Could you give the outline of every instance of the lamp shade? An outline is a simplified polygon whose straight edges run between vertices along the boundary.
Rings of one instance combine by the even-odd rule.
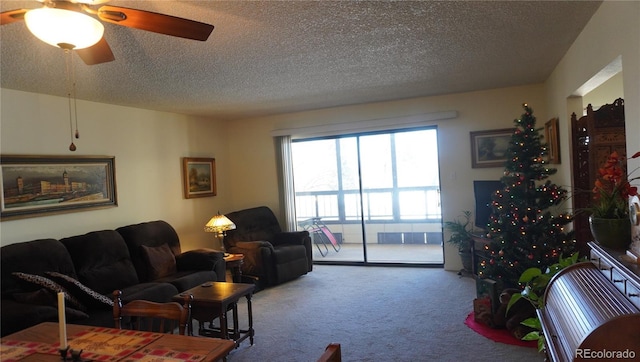
[[[41,40],[53,46],[62,47],[71,45],[73,49],[80,49],[89,47],[97,43],[102,38],[104,31],[104,27],[101,22],[94,18],[85,14],[79,12],[62,9],[50,8],[45,7],[37,9],[29,10],[25,15],[25,21],[28,28],[32,34]]]
[[[236,225],[229,219],[225,216],[218,213],[217,215],[213,216],[205,226],[204,228],[205,232],[214,232],[219,234],[223,233],[228,230],[232,230],[236,228]]]

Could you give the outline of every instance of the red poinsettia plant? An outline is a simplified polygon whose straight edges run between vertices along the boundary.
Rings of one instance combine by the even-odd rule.
[[[631,185],[630,181],[640,179],[640,177],[631,178],[626,173],[623,162],[627,160],[621,157],[614,151],[608,158],[605,164],[598,170],[599,174],[599,178],[595,181],[595,186],[592,191],[594,194],[594,203],[591,209],[593,217],[612,219],[622,219],[628,217],[628,197],[638,195],[638,187]],[[640,157],[640,152],[638,152],[628,159]]]

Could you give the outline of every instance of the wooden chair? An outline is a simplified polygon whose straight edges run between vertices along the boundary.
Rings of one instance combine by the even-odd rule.
[[[169,333],[173,334],[176,327],[181,335],[186,335],[190,328],[188,328],[191,316],[191,303],[194,297],[190,294],[185,294],[183,304],[176,302],[159,303],[143,300],[134,300],[123,305],[122,302],[122,293],[119,289],[113,292],[114,298],[113,317],[114,315],[115,328],[122,329],[123,325],[128,329],[143,330],[154,332]],[[126,323],[123,323],[123,317],[127,317]]]
[[[318,362],[341,362],[341,345],[337,343],[331,343],[326,347],[325,351],[320,357],[317,361]]]

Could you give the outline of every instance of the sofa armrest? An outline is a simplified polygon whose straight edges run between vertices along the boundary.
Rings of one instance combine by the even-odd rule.
[[[244,255],[244,260],[242,266],[242,271],[243,275],[247,275],[259,278],[260,282],[269,285],[275,282],[275,264],[273,260],[273,255],[275,251],[273,245],[267,241],[247,241],[245,242],[239,242],[234,246],[227,249],[228,252],[233,253],[240,253]]]
[[[274,240],[272,241],[274,246],[287,244],[292,245],[304,245],[307,238],[309,238],[309,231],[297,231],[295,232],[283,232],[279,233],[274,236]]]
[[[176,267],[178,271],[195,270],[215,270],[216,265],[223,261],[224,254],[223,252],[211,249],[197,249],[195,250],[190,250],[175,256],[176,260]]]
[[[301,245],[305,246],[308,263],[308,269],[309,273],[313,269],[312,246],[311,238],[309,232],[305,230],[306,231],[288,232],[282,232],[275,235],[274,241],[274,245]]]
[[[273,250],[273,244],[267,241],[239,241],[235,246],[228,250],[229,252],[236,253],[240,253],[244,254],[249,252],[253,252],[258,249],[263,248],[267,248]]]

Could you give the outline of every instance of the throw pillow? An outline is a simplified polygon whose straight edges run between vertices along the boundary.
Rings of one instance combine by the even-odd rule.
[[[60,284],[64,287],[83,304],[90,308],[105,309],[113,309],[113,300],[99,293],[84,285],[79,281],[67,275],[56,272],[44,272],[56,282]]]
[[[150,247],[143,245],[141,245],[142,254],[147,264],[147,268],[150,280],[154,280],[171,275],[176,273],[176,262],[175,257],[168,244],[163,244],[160,246],[154,247]]]
[[[60,292],[65,292],[65,301],[69,303],[73,308],[84,311],[86,307],[63,287],[57,283],[45,277],[37,275],[30,274],[19,272],[13,272],[12,275],[20,280],[25,283],[38,286],[44,288],[53,293],[56,294]]]

